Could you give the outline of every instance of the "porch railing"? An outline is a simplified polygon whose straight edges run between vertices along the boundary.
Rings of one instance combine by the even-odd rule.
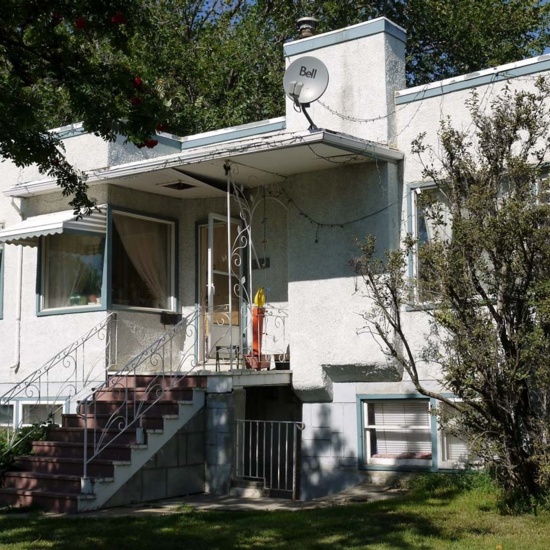
[[[84,419],[84,459],[82,485],[82,492],[90,494],[93,490],[88,473],[90,462],[112,443],[116,443],[124,433],[131,429],[136,429],[136,444],[144,443],[143,421],[145,414],[153,408],[170,390],[179,386],[180,381],[193,371],[197,365],[197,349],[198,311],[183,319],[115,373],[110,373],[107,381],[94,389],[93,393],[80,402],[80,413]],[[102,392],[113,392],[117,404],[116,409],[106,417],[102,413],[100,405]],[[130,376],[141,375],[147,376],[145,388],[140,389],[141,397],[136,396],[128,381]]]
[[[81,394],[87,393],[91,387],[105,380],[109,368],[116,362],[117,350],[117,313],[111,313],[104,319],[85,334],[54,356],[42,366],[14,385],[0,397],[0,405],[4,413],[0,426],[4,431],[8,443],[6,453],[14,451],[14,445],[22,445],[24,438],[15,439],[15,434],[21,426],[45,421],[54,422],[65,412],[70,412],[71,407]],[[100,349],[94,354],[86,351],[99,345]],[[33,432],[29,430],[28,435],[32,436]]]
[[[263,481],[265,488],[277,493],[287,493],[296,501],[299,497],[299,464],[301,440],[301,431],[306,427],[302,422],[286,421],[240,420],[236,422],[235,447],[235,475],[239,478]]]
[[[252,351],[252,335],[251,323],[253,306],[249,304],[244,304],[239,311],[228,312],[227,307],[219,306],[210,311],[206,308],[200,308],[200,326],[202,327],[201,356],[203,365],[210,361],[215,361],[216,370],[220,369],[220,364],[225,363],[236,369],[245,367],[247,363],[245,359]],[[263,322],[260,347],[262,355],[275,360],[282,356],[288,358],[289,353],[288,322],[288,310],[284,307],[267,304],[264,308]]]

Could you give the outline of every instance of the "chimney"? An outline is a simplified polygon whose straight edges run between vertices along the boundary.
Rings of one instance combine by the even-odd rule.
[[[297,20],[299,34],[298,35],[298,39],[310,37],[314,35],[317,27],[320,21],[314,17],[303,17]]]

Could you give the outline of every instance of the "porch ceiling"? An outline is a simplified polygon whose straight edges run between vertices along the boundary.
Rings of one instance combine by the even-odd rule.
[[[184,144],[181,152],[172,155],[139,161],[88,172],[88,185],[101,182],[163,195],[187,199],[222,197],[226,187],[225,163],[231,164],[233,181],[246,187],[255,187],[273,183],[279,183],[294,175],[331,169],[339,165],[366,162],[396,162],[403,159],[403,153],[378,144],[350,136],[322,130],[292,133],[282,132],[266,134],[244,139],[221,142],[187,149]],[[5,191],[8,196],[25,196],[48,192],[55,188],[55,180],[48,179],[20,184]]]

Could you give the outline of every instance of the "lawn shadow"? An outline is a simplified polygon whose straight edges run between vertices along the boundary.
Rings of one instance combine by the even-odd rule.
[[[171,515],[110,517],[104,518],[66,517],[56,518],[32,517],[19,521],[0,516],[0,548],[8,550],[54,548],[58,550],[73,550],[93,548],[97,550],[135,550],[156,548],[186,550],[226,550],[232,548],[289,550],[367,548],[377,544],[380,548],[406,550],[426,550],[441,547],[442,542],[449,543],[456,541],[456,536],[449,539],[440,516],[436,522],[429,515],[414,511],[426,507],[442,507],[457,495],[450,490],[437,495],[407,495],[384,501],[301,511],[251,512],[203,512],[186,510]]]

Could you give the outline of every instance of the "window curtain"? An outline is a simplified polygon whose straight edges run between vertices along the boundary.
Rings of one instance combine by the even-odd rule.
[[[168,256],[169,252],[167,231],[170,227],[166,224],[120,214],[113,214],[113,221],[123,246],[135,269],[147,287],[153,298],[154,306],[160,309],[168,308],[169,288],[169,260]]]
[[[87,254],[87,249],[98,249],[99,238],[74,235],[58,235],[48,238],[46,257],[47,266],[46,277],[45,308],[57,308],[82,305],[76,296],[85,291],[86,284],[90,274],[90,270],[97,272],[97,276],[101,281],[102,253],[96,254]],[[93,263],[99,263],[98,268]]]

